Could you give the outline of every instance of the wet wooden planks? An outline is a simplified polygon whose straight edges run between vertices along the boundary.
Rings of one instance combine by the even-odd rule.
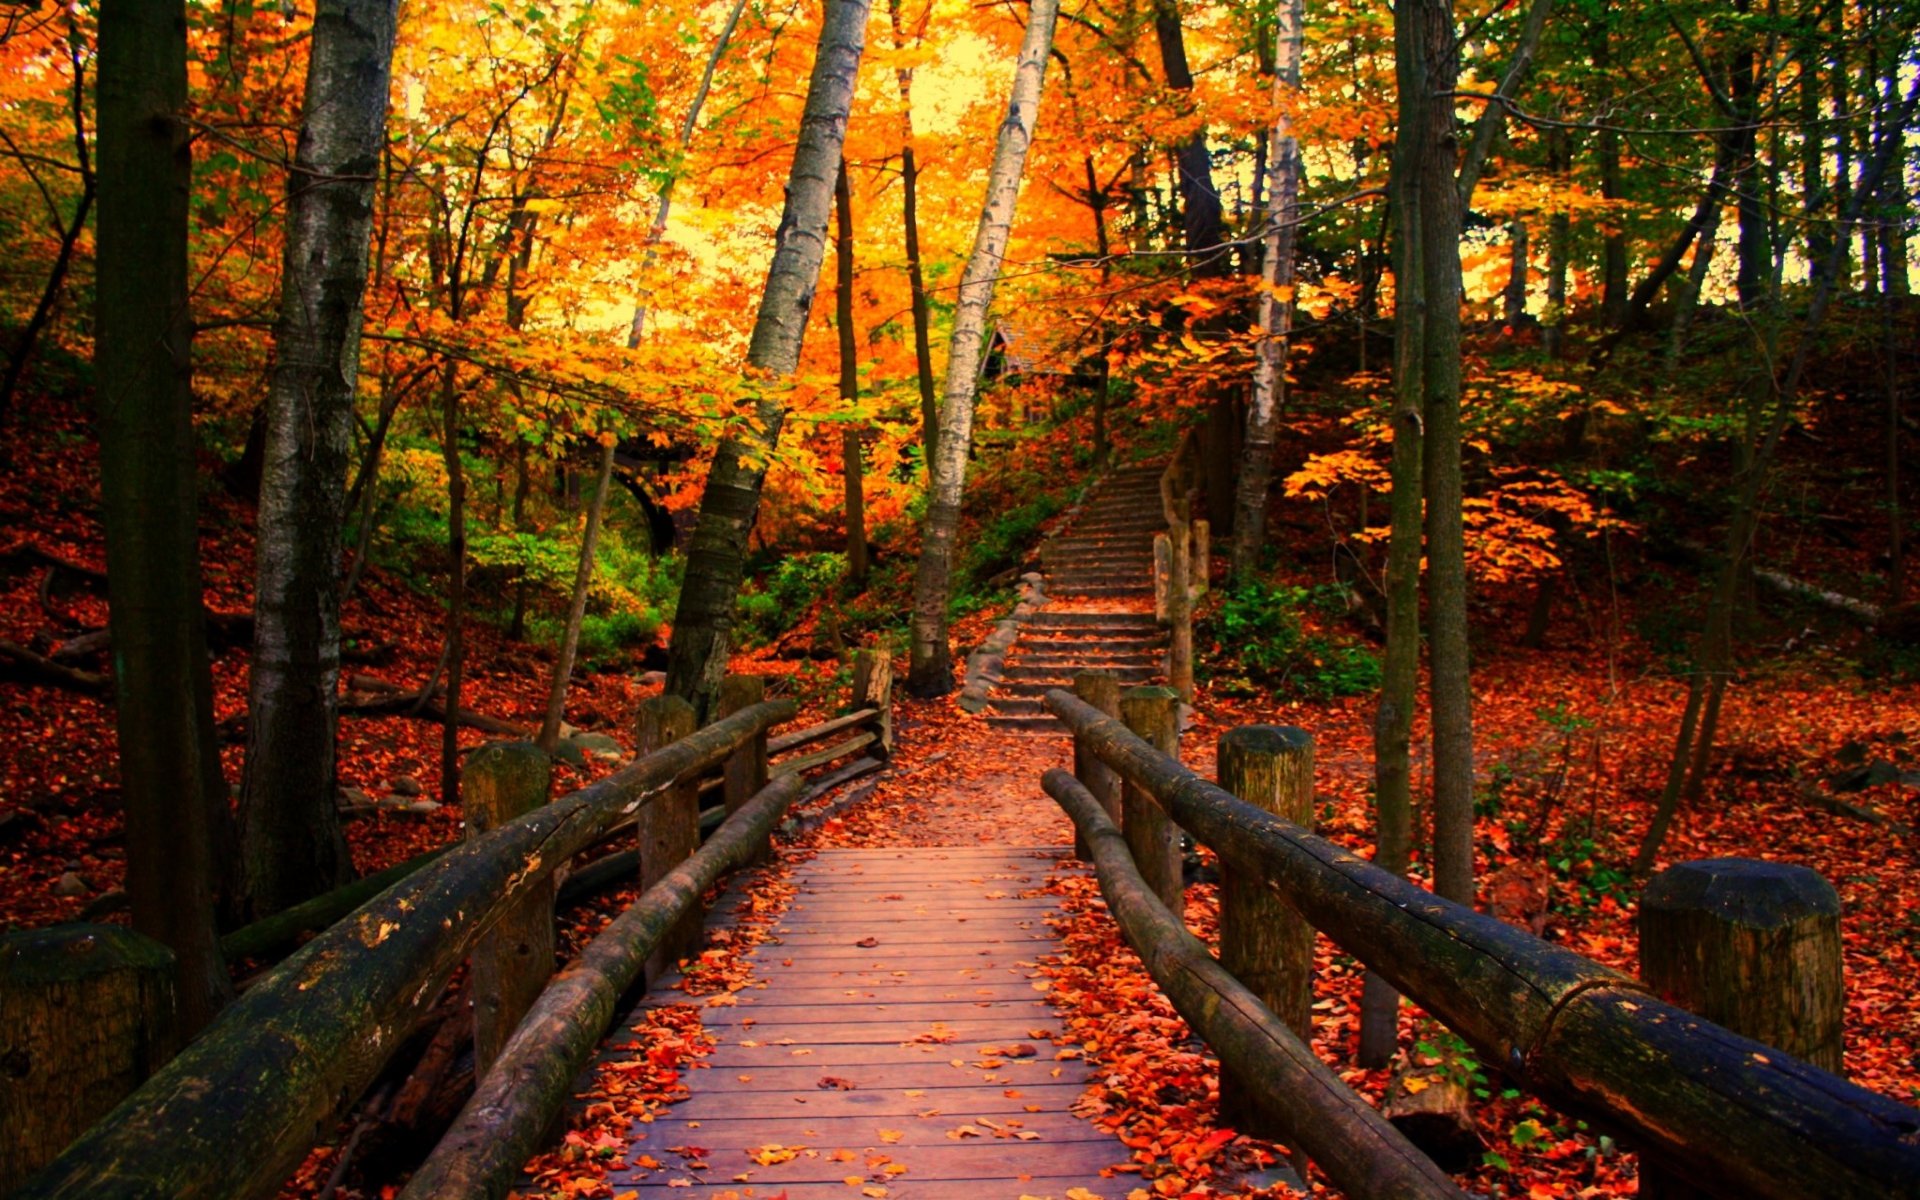
[[[779,940],[753,952],[754,984],[701,1013],[720,1045],[687,1079],[692,1096],[649,1124],[636,1125],[628,1162],[656,1159],[660,1169],[630,1168],[609,1178],[617,1194],[632,1191],[649,1200],[735,1195],[742,1200],[887,1197],[891,1200],[1015,1200],[1023,1195],[1063,1200],[1074,1187],[1108,1198],[1126,1195],[1137,1177],[1102,1177],[1101,1170],[1128,1161],[1122,1144],[1069,1113],[1087,1078],[1078,1058],[1055,1058],[1058,1023],[1047,1004],[1035,957],[1052,949],[1054,900],[1040,890],[1065,849],[965,848],[825,851],[795,869],[797,896],[774,930]]]

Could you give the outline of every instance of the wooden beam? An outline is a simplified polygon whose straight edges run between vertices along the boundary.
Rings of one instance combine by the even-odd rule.
[[[1136,738],[1125,727],[1060,689],[1047,695],[1049,708],[1126,780],[1155,794],[1186,829],[1236,867],[1253,872],[1315,926],[1465,1038],[1488,1064],[1568,1112],[1629,1135],[1674,1173],[1718,1195],[1798,1198],[1911,1196],[1920,1177],[1920,1112],[1661,1002],[1636,980],[1419,888],[1278,817],[1247,805]]]
[[[1225,1063],[1233,1063],[1258,1107],[1285,1127],[1287,1140],[1305,1150],[1340,1188],[1358,1199],[1434,1197],[1461,1199],[1465,1194],[1365,1101],[1342,1083],[1287,1026],[1223,968],[1160,899],[1135,867],[1126,842],[1097,799],[1066,771],[1055,767],[1043,775],[1043,786],[1071,818],[1092,855],[1101,890],[1112,916],[1175,1008]]]

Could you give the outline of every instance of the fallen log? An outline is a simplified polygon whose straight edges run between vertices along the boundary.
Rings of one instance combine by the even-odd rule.
[[[221,955],[230,962],[243,958],[265,957],[292,944],[301,934],[326,928],[386,889],[447,853],[454,846],[448,845],[427,852],[226,934],[220,940]]]
[[[1271,814],[1246,804],[1135,737],[1118,722],[1058,688],[1047,694],[1048,707],[1109,766],[1158,798],[1180,824],[1234,866],[1253,873],[1324,933],[1462,1036],[1491,1067],[1573,1114],[1626,1134],[1673,1173],[1714,1194],[1781,1198],[1920,1196],[1920,1112],[1662,1002],[1636,980],[1436,896]]]
[[[191,1045],[17,1193],[15,1200],[141,1200],[249,1197],[273,1192],[342,1106],[363,1092],[469,952],[494,914],[681,779],[719,764],[741,740],[794,715],[795,704],[784,701],[752,706],[447,853],[314,938],[223,1012]]]
[[[82,670],[65,665],[13,642],[0,640],[0,658],[14,665],[12,673],[30,682],[39,682],[96,695],[104,694],[108,689],[109,680],[106,675]]]
[[[379,689],[384,693],[380,698],[343,700],[338,707],[342,716],[406,716],[436,722],[445,722],[446,709],[439,697],[442,693],[437,687],[432,696],[424,697],[418,692],[387,685]],[[459,724],[503,737],[523,739],[529,736],[529,730],[510,722],[462,708],[458,717]],[[353,681],[356,687],[369,677],[356,676]]]
[[[581,956],[556,976],[525,1017],[461,1115],[403,1191],[401,1200],[499,1200],[511,1189],[571,1095],[575,1079],[614,1020],[619,996],[639,978],[649,954],[724,871],[752,860],[782,814],[802,790],[803,780],[794,775],[776,778],[734,813],[697,853],[666,874],[589,944]]]
[[[874,744],[878,739],[877,732],[868,730],[808,754],[794,756],[771,764],[769,770],[770,776],[798,775],[814,767],[838,760]]]
[[[1252,992],[1232,977],[1161,901],[1137,869],[1127,843],[1099,801],[1068,771],[1053,767],[1042,776],[1043,788],[1067,811],[1090,855],[1110,914],[1177,1011],[1235,1073],[1259,1110],[1277,1122],[1291,1144],[1305,1151],[1340,1188],[1360,1200],[1382,1197],[1464,1197],[1459,1188],[1364,1099],[1351,1090]]]

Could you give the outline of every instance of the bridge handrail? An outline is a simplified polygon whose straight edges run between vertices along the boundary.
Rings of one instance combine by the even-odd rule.
[[[446,853],[317,936],[232,1004],[197,1039],[16,1193],[16,1200],[68,1197],[96,1200],[245,1197],[277,1188],[341,1105],[357,1097],[407,1036],[498,912],[679,781],[717,765],[743,743],[798,712],[793,700],[755,704]]]
[[[1663,1002],[1635,979],[1431,893],[1236,797],[1143,742],[1120,722],[1058,688],[1046,694],[1048,706],[1069,728],[1082,748],[1159,802],[1177,823],[1234,867],[1260,880],[1314,926],[1452,1028],[1495,1069],[1564,1110],[1622,1132],[1674,1174],[1718,1194],[1788,1198],[1920,1196],[1920,1112]]]

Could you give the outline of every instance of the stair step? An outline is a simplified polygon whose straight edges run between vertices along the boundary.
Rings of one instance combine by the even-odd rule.
[[[1116,628],[1130,627],[1155,628],[1158,624],[1153,614],[1148,612],[1102,612],[1052,611],[1043,610],[1026,621],[1026,628],[1080,627],[1093,626]]]

